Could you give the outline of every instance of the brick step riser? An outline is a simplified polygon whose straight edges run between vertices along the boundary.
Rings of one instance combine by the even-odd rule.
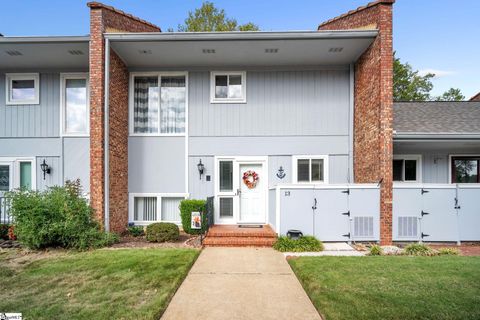
[[[271,247],[276,240],[269,238],[251,238],[253,237],[248,238],[242,237],[244,238],[233,237],[235,238],[229,237],[231,238],[223,237],[217,237],[213,238],[212,237],[204,239],[204,245],[207,246],[254,246]]]
[[[208,232],[207,237],[236,237],[245,238],[249,237],[262,238],[276,238],[276,234],[274,233],[264,233],[260,234],[244,233],[220,233],[214,232],[216,233],[209,233]]]

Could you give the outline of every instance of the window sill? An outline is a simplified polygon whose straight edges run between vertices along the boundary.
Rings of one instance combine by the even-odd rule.
[[[130,133],[129,136],[134,137],[184,137],[187,135],[184,133],[180,133],[162,134],[153,134],[145,133],[147,134],[141,133]]]
[[[210,103],[213,104],[247,104],[246,99],[242,99],[244,100],[211,100]]]
[[[10,106],[27,105],[38,105],[40,104],[38,100],[30,100],[28,101],[8,101],[6,102],[6,106]]]

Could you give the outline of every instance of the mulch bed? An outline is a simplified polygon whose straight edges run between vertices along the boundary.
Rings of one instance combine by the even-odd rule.
[[[150,242],[146,241],[144,236],[139,237],[125,236],[121,237],[120,242],[111,246],[111,248],[200,248],[201,246],[200,236],[195,236],[180,232],[180,236],[178,241],[172,242],[158,243]]]
[[[427,244],[431,247],[436,249],[449,247],[453,248],[457,248],[460,252],[462,256],[480,256],[480,245],[479,243],[475,243],[471,244],[466,243],[459,246],[455,244]]]

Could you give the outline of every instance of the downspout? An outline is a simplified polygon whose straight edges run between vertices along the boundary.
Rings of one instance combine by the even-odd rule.
[[[350,64],[349,69],[349,88],[350,86],[349,95],[349,147],[348,154],[349,158],[348,171],[348,183],[354,183],[354,159],[353,154],[354,142],[354,84],[354,64]]]
[[[107,233],[109,230],[109,84],[110,48],[109,39],[105,39],[105,78],[104,91],[105,89],[104,98],[104,160],[104,228]]]

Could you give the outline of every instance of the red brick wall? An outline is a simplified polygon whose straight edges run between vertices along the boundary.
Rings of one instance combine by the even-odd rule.
[[[108,32],[160,32],[159,28],[147,22],[110,7],[94,2],[87,4],[90,8],[90,111],[90,161],[91,173],[90,177],[91,193],[91,203],[94,209],[98,221],[104,224],[104,198],[105,194],[104,185],[104,128],[105,58],[105,44],[103,33]],[[124,230],[128,220],[128,70],[122,61],[112,50],[111,53],[109,86],[110,90],[110,101],[109,105],[110,111],[109,157],[110,173],[110,214],[110,230],[120,232]]]
[[[393,59],[392,36],[392,8],[393,0],[382,0],[372,3],[334,19],[327,21],[319,26],[319,30],[364,29],[379,29],[379,34],[371,45],[362,55],[355,64],[354,105],[354,177],[356,183],[369,183],[381,181],[380,236],[381,244],[390,244],[392,240],[392,167],[393,143],[392,139],[393,107]]]

